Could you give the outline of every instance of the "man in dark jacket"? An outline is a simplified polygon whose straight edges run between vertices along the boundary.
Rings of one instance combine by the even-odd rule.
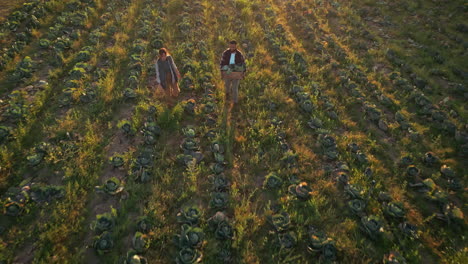
[[[226,100],[231,93],[232,97],[233,104],[238,102],[238,87],[241,79],[245,77],[246,67],[245,60],[243,55],[237,48],[237,42],[233,40],[229,44],[229,48],[223,52],[222,57],[220,62],[220,66],[223,78],[225,82],[225,86]],[[231,72],[236,72],[235,77],[233,78],[228,76]]]

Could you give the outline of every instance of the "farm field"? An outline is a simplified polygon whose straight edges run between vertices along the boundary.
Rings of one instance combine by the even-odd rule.
[[[468,127],[468,6],[465,1],[343,0],[192,0],[29,0],[0,2],[0,263],[176,263],[180,264],[199,263],[346,263],[468,263],[467,223]],[[236,40],[248,66],[245,78],[240,81],[238,105],[226,98],[219,63],[231,40]],[[171,100],[155,89],[158,49],[167,47],[181,73],[179,97]]]

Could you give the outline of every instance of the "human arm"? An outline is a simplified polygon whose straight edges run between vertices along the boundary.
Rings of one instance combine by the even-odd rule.
[[[178,80],[182,79],[181,78],[181,75],[171,55],[169,58],[171,65],[177,76]]]
[[[160,84],[161,80],[160,82],[159,69],[158,62],[157,60],[155,64],[156,74],[156,85]]]
[[[226,65],[228,65],[228,57],[225,55],[227,55],[227,51],[224,51],[222,54],[220,62],[220,68],[221,68]]]

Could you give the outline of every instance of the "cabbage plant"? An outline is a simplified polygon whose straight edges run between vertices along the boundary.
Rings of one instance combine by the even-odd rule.
[[[4,214],[9,216],[13,216],[15,217],[20,215],[24,210],[24,204],[14,201],[9,198],[8,199],[4,207]]]
[[[326,237],[324,233],[312,227],[309,231],[308,238],[309,236],[309,242],[307,247],[308,251],[315,255],[320,255],[320,259],[326,263],[332,262],[332,261],[336,260],[337,250],[335,246],[335,242],[330,238]]]
[[[441,175],[445,177],[446,178],[453,178],[455,177],[455,173],[453,169],[447,165],[444,164],[440,169],[440,171]]]
[[[229,189],[230,183],[226,177],[222,172],[221,174],[215,175],[212,176],[213,182],[213,186],[215,191],[220,191],[218,192],[226,191]]]
[[[91,230],[92,230],[99,233],[99,232],[110,231],[115,227],[116,210],[112,208],[111,212],[103,213],[104,214],[99,214],[96,216],[96,220],[93,221],[90,225]]]
[[[142,253],[148,249],[150,245],[150,241],[151,243],[149,236],[144,234],[140,232],[136,232],[133,238],[132,239],[132,246],[137,253]]]
[[[290,219],[289,214],[285,213],[287,212],[281,212],[283,213],[276,214],[269,217],[268,219],[271,223],[277,232],[283,232],[289,229],[291,222],[290,224]]]
[[[198,227],[193,227],[187,224],[183,224],[181,228],[181,232],[180,234],[175,236],[174,239],[175,244],[180,248],[199,248],[202,246],[204,239],[204,234],[202,229]]]
[[[179,251],[177,256],[176,259],[176,264],[189,264],[200,263],[202,259],[202,255],[201,252],[196,249],[188,248],[184,248]]]
[[[124,157],[121,155],[116,155],[114,156],[109,158],[111,165],[115,168],[122,167],[124,164]]]
[[[153,221],[149,218],[151,217],[145,216],[140,216],[136,224],[136,226],[137,230],[143,233],[148,233],[153,227]]]
[[[346,185],[344,189],[345,193],[352,199],[365,199],[365,193],[363,189],[360,185],[354,184],[348,184],[350,185]]]
[[[215,237],[219,240],[230,240],[234,237],[234,233],[235,233],[233,228],[227,221],[223,221],[218,224],[218,225],[215,232]]]
[[[294,195],[298,198],[302,200],[306,200],[310,198],[312,193],[312,190],[310,186],[305,182],[301,182],[300,184],[294,185],[289,186],[289,192]]]
[[[126,257],[124,261],[124,264],[148,264],[148,263],[147,259],[141,256],[134,250],[130,250],[129,252],[128,250]]]
[[[123,191],[124,188],[122,183],[118,178],[114,177],[113,177],[109,179],[101,186],[96,186],[95,189],[98,192],[103,192],[111,195],[115,195]]]
[[[11,135],[11,128],[6,126],[0,126],[0,143],[1,143],[7,140]]]
[[[364,215],[364,211],[366,206],[366,204],[363,200],[359,199],[354,199],[348,202],[348,206],[354,214],[362,217]]]
[[[374,240],[380,237],[381,233],[383,232],[383,228],[380,219],[373,215],[369,215],[371,216],[365,216],[361,218],[361,222],[360,229],[368,236],[372,239]]]
[[[263,186],[267,189],[277,189],[281,187],[283,183],[283,181],[276,173],[272,172],[266,176]]]
[[[419,237],[418,230],[416,226],[406,221],[401,223],[398,226],[400,231],[406,236],[416,239]]]
[[[290,249],[296,246],[297,242],[297,237],[295,233],[291,231],[287,232],[278,234],[278,238],[279,244],[282,249]]]
[[[211,194],[210,207],[214,209],[225,209],[227,206],[229,202],[228,194],[223,192],[215,192]]]
[[[114,243],[110,233],[106,231],[107,232],[103,232],[101,235],[97,236],[94,238],[93,247],[99,255],[104,255],[102,254],[110,252],[114,245]]]
[[[400,202],[390,202],[384,206],[384,213],[389,216],[393,218],[403,218],[405,215],[405,211],[402,203]]]
[[[30,189],[30,194],[31,200],[35,201],[36,202],[48,202],[54,199],[60,198],[64,197],[65,193],[65,188],[60,186],[38,186],[32,185]]]
[[[190,206],[184,208],[178,213],[176,217],[178,222],[180,223],[184,223],[192,225],[194,225],[198,224],[200,219],[202,215],[202,213],[199,208]]]

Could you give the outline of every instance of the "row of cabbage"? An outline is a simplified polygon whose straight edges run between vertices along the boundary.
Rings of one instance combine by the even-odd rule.
[[[68,200],[68,196],[74,196],[75,194],[67,192],[81,192],[80,189],[86,187],[83,186],[73,191],[69,188],[70,184],[76,186],[76,182],[87,181],[83,178],[90,178],[88,177],[80,178],[79,165],[84,165],[86,164],[81,164],[68,158],[57,164],[44,164],[44,160],[48,161],[48,159],[56,156],[54,151],[41,152],[39,148],[33,155],[28,157],[28,161],[36,163],[30,165],[35,165],[36,172],[36,177],[39,176],[40,180],[44,180],[40,172],[48,169],[49,168],[55,168],[59,170],[75,170],[77,174],[69,179],[68,183],[65,182],[67,193],[67,202]],[[72,60],[70,65],[75,65],[68,75],[68,82],[72,82],[78,80],[82,83],[89,83],[93,82],[95,84],[99,83],[99,78],[89,74],[89,70],[98,65],[87,67],[86,71],[75,70],[84,63]],[[76,150],[81,146],[86,148],[86,141],[80,140],[77,135],[79,131],[66,132],[65,138],[61,140],[68,146],[74,147],[75,151],[71,153],[71,156],[82,155],[83,150]],[[83,122],[78,119],[94,114],[87,108],[73,105],[73,107],[68,109],[70,111],[77,111],[77,122]],[[110,2],[106,12],[107,17],[111,18],[110,13],[117,8],[125,8],[129,5],[125,3],[120,3]],[[105,58],[104,52],[99,52],[97,55],[99,63],[104,56]],[[106,24],[111,24],[114,22],[106,19],[101,26]],[[102,68],[101,72],[108,72],[109,64],[108,66]],[[50,232],[46,228],[41,237],[46,237],[45,234]],[[99,90],[100,88],[98,84],[95,88],[97,93],[101,94]],[[96,46],[97,39],[89,41]],[[102,37],[107,36],[102,32],[99,36]],[[54,129],[56,125],[51,125],[50,129]],[[60,131],[56,131],[51,133],[63,133]],[[53,226],[52,221],[56,221],[51,219],[51,226]],[[80,111],[82,111],[83,115],[79,115]],[[88,162],[86,159],[80,162]],[[95,105],[95,101],[90,105]],[[88,185],[93,181],[88,181]],[[112,28],[106,27],[110,30],[112,30]],[[80,72],[80,74],[75,74],[76,72]],[[64,137],[60,136],[59,140]],[[91,176],[94,174],[90,171]],[[90,102],[82,102],[85,104]],[[86,129],[90,129],[90,127],[86,127]],[[38,241],[38,245],[40,245],[40,241]],[[63,113],[57,116],[64,115]],[[56,177],[61,174],[53,176]],[[113,29],[115,34],[115,27],[114,29]],[[108,34],[110,32],[104,32]],[[97,63],[94,60],[93,63]]]
[[[277,61],[285,75],[285,80],[286,84],[291,86],[290,90],[291,94],[297,103],[301,111],[307,116],[313,116],[308,125],[313,129],[317,136],[318,143],[327,165],[325,167],[330,174],[335,176],[335,180],[343,186],[344,192],[348,195],[350,199],[348,203],[353,212],[360,218],[363,231],[371,238],[375,239],[382,234],[382,226],[383,222],[376,215],[366,215],[365,210],[366,204],[370,203],[371,195],[375,190],[375,181],[372,176],[372,170],[368,165],[368,159],[366,154],[360,150],[357,144],[350,145],[350,150],[353,154],[344,156],[348,161],[356,164],[358,168],[362,169],[361,173],[367,175],[367,195],[364,191],[364,188],[357,184],[350,184],[350,176],[348,175],[351,171],[347,162],[339,161],[341,159],[335,137],[331,136],[332,131],[325,129],[324,123],[316,116],[320,115],[325,116],[329,119],[334,119],[339,120],[337,113],[333,109],[333,105],[326,96],[320,96],[320,89],[317,85],[313,85],[313,96],[306,92],[303,87],[291,84],[302,83],[307,79],[307,62],[298,52],[293,55],[294,66],[285,64],[288,62],[287,55],[281,48],[281,46],[288,45],[289,41],[285,36],[285,32],[283,26],[279,24],[272,30],[267,30],[267,38],[276,54]],[[399,213],[403,212],[403,206],[397,202],[391,201],[391,197],[390,199],[383,201],[383,210],[390,219],[395,215],[394,211]],[[318,107],[313,101],[323,101],[322,108],[323,112],[319,114]],[[274,11],[270,10],[272,18],[274,16]],[[404,213],[395,217],[404,217]],[[295,65],[296,69],[292,69]]]
[[[449,193],[458,191],[462,189],[462,184],[460,178],[456,176],[455,171],[446,164],[442,163],[440,158],[432,152],[426,152],[422,158],[423,164],[429,167],[429,171],[421,174],[419,169],[412,164],[417,163],[417,157],[403,156],[399,162],[400,166],[407,167],[410,176],[407,180],[410,186],[418,186],[425,183],[432,186],[427,192],[428,196],[433,198],[432,200],[438,201],[443,214],[456,214],[455,219],[460,217],[460,209],[450,202]],[[370,91],[374,95],[372,99],[380,100],[382,104],[391,109],[397,109],[398,106],[393,101],[378,90],[376,86],[369,83],[365,77],[366,75],[360,70],[353,68],[351,73],[359,84],[350,81],[349,75],[343,71],[340,75],[340,85],[345,89],[351,90],[351,96],[355,98],[358,103],[362,105],[363,110],[366,114],[367,118],[374,122],[381,129],[386,131],[388,126],[382,116],[382,111],[376,108],[365,98],[364,93],[359,90],[358,85],[371,89]],[[439,125],[452,135],[456,135],[456,139],[461,139],[463,133],[447,120],[443,113],[437,111],[432,114],[439,117],[440,123]],[[412,127],[399,111],[395,113],[395,119],[399,124],[401,129],[405,130],[408,129],[411,138],[416,141],[422,137],[417,133],[413,132]],[[434,177],[426,175],[436,173],[439,167],[441,174],[445,180],[440,187],[435,184],[433,179],[439,178],[438,175]],[[398,79],[396,74],[392,74],[391,77],[395,84],[401,83],[401,79]],[[310,32],[306,35],[312,39],[317,38],[309,26]],[[343,50],[331,45],[336,49],[335,53],[340,54],[344,54]],[[302,22],[311,24],[306,18],[302,17]],[[414,100],[418,101],[423,100],[416,96]],[[464,152],[462,144],[460,152]],[[341,60],[340,62],[346,64],[346,61]],[[363,79],[358,77],[363,75]]]
[[[162,45],[162,18],[156,14],[158,9],[154,3],[142,1],[141,6],[152,7],[142,10],[141,16],[137,22],[137,28],[141,28],[136,35],[137,39],[133,43],[128,55],[128,69],[126,78],[124,82],[127,88],[123,91],[123,99],[126,103],[124,107],[129,107],[139,101],[135,109],[135,113],[132,120],[122,120],[117,124],[118,128],[128,142],[140,142],[135,153],[124,153],[113,155],[110,159],[111,166],[123,173],[116,173],[122,177],[112,177],[106,180],[104,184],[95,188],[99,192],[104,192],[114,196],[121,195],[117,212],[112,207],[110,212],[96,216],[96,222],[102,220],[105,225],[112,227],[94,238],[93,246],[98,254],[109,253],[115,246],[115,239],[122,240],[121,229],[135,231],[131,238],[131,248],[125,257],[119,257],[120,261],[124,263],[148,263],[142,255],[147,251],[151,244],[151,235],[155,226],[154,215],[150,212],[135,219],[129,224],[132,226],[122,226],[118,228],[114,228],[115,223],[121,222],[132,213],[128,210],[138,210],[138,208],[130,207],[130,203],[135,203],[135,194],[142,188],[147,189],[151,187],[150,183],[155,181],[153,173],[157,167],[155,167],[155,160],[157,156],[157,140],[163,131],[157,124],[158,108],[154,102],[149,102],[138,90],[146,85],[145,77],[153,71],[152,57]],[[146,199],[146,197],[139,197],[139,199]],[[136,158],[131,158],[134,154]]]
[[[7,102],[8,106],[3,109],[2,118],[3,124],[22,125],[27,122],[34,122],[27,117],[35,112],[40,110],[35,107],[42,107],[43,101],[44,99],[42,94],[36,98],[31,98],[33,95],[29,94],[31,97],[27,98],[27,92],[32,92],[27,88],[17,90],[8,96],[11,99]],[[72,142],[65,142],[73,138],[70,134],[62,138],[57,138],[52,142],[41,142],[29,151],[24,164],[25,169],[17,173],[19,174],[32,169],[33,170],[38,171],[41,164],[46,158],[48,154],[57,153],[62,153],[62,156],[73,155],[75,147]],[[5,142],[1,142],[11,147],[15,142],[9,142],[6,140],[13,140],[12,137],[17,141],[21,141],[21,134],[15,135],[14,130],[11,126],[1,126],[0,128],[3,133]],[[49,86],[47,81],[41,80],[36,87],[44,89]],[[26,181],[21,188],[29,188],[32,179],[28,179],[31,181]],[[55,157],[51,157],[47,160],[52,164],[59,162],[53,159]],[[15,208],[15,212],[21,207],[25,205],[16,203]],[[16,213],[10,212],[10,214],[18,215],[19,211]],[[13,189],[9,189],[7,193],[11,193]],[[71,77],[73,72],[68,72]],[[70,54],[70,56],[74,56],[76,54]],[[10,199],[10,203],[15,201]],[[56,157],[55,158],[56,159],[61,159]]]
[[[54,57],[58,56],[62,58],[66,57],[70,62],[65,65],[61,63],[53,66],[48,69],[59,71],[59,75],[64,77],[68,74],[71,82],[77,82],[79,75],[72,70],[68,70],[70,66],[76,63],[77,66],[84,67],[84,64],[81,59],[80,52],[72,50],[66,51],[63,49],[54,49],[54,51],[43,51],[40,55],[51,58],[35,64],[30,57],[26,57],[17,65],[15,72],[10,76],[22,76],[17,80],[23,80],[29,85],[25,86],[18,84],[18,88],[10,94],[4,102],[1,111],[0,142],[8,148],[3,150],[12,154],[15,159],[10,161],[5,160],[5,164],[12,163],[11,167],[16,169],[16,172],[11,175],[9,179],[1,179],[13,183],[18,183],[18,179],[24,171],[17,168],[22,166],[16,164],[23,160],[20,156],[21,149],[31,147],[23,144],[25,139],[31,136],[29,133],[33,125],[48,109],[52,105],[45,103],[51,101],[55,97],[60,85],[57,81],[56,77],[43,70],[43,65],[53,65]],[[66,32],[60,32],[60,37],[52,36],[50,37],[58,43],[63,39],[68,39],[69,34],[77,33],[84,29],[83,25],[75,27],[67,19],[62,23],[71,29]],[[41,151],[30,150],[31,165],[35,166],[39,164],[43,155],[36,153]],[[94,15],[90,8],[86,9],[87,4],[77,6],[75,11],[80,14],[85,10],[86,17]],[[74,17],[76,13],[69,11],[65,17]],[[96,45],[97,39],[89,41],[89,45]],[[38,71],[33,73],[32,68],[38,69]],[[68,46],[72,45],[69,39]],[[87,64],[87,68],[91,67]],[[83,102],[87,101],[83,98]]]
[[[340,47],[334,34],[329,33],[329,37],[324,40],[327,41],[327,47],[333,49],[337,60],[341,63],[350,65],[346,66],[351,70],[356,79],[356,83],[362,85],[367,91],[373,100],[379,102],[387,112],[392,112],[393,114],[390,118],[395,119],[402,127],[405,130],[409,129],[410,133],[415,134],[415,128],[410,126],[409,119],[417,121],[424,125],[436,128],[438,132],[445,136],[453,137],[458,142],[457,147],[461,155],[465,155],[467,142],[466,135],[466,125],[453,105],[450,98],[446,97],[446,100],[435,104],[431,98],[425,95],[427,88],[432,84],[420,78],[415,74],[410,74],[412,70],[405,70],[402,63],[397,63],[389,67],[398,69],[385,76],[380,76],[386,80],[378,86],[374,83],[362,84],[362,80],[367,81],[367,75],[362,69],[362,67],[351,63],[356,63],[346,51]],[[306,24],[303,31],[307,39],[318,40],[317,33],[322,35],[327,32],[322,29],[317,29],[312,26],[318,20],[316,12],[320,11],[303,11],[308,9],[306,5],[297,3],[297,6],[289,3],[288,7],[294,10],[307,12],[305,16],[296,16],[297,23]],[[416,107],[411,107],[410,111],[415,114],[413,115],[403,113],[402,108],[393,98],[406,102],[408,106],[416,105]],[[351,93],[354,97],[363,98],[366,93],[361,91],[354,85],[350,87]],[[377,110],[372,104],[368,104],[368,108],[377,119],[384,111]],[[388,126],[385,121],[381,121],[380,127],[388,130]],[[366,37],[376,40],[375,36],[368,31],[364,31],[367,32]],[[317,42],[314,47],[318,50],[322,50],[323,46]],[[393,91],[382,91],[387,86],[391,87]],[[387,56],[393,58],[392,51],[388,51]],[[409,79],[403,77],[409,75]],[[355,27],[356,22],[352,22]],[[342,78],[346,79],[347,75]],[[388,60],[392,63],[392,59]]]
[[[200,168],[204,167],[206,160],[202,147],[203,144],[199,135],[208,140],[215,137],[217,133],[212,127],[216,125],[217,117],[214,113],[216,108],[214,98],[209,97],[208,102],[204,100],[198,100],[200,91],[212,88],[211,76],[202,73],[209,72],[208,67],[206,49],[206,44],[197,33],[198,30],[200,34],[205,23],[203,13],[204,7],[200,1],[196,1],[190,4],[184,3],[180,20],[177,25],[182,40],[179,44],[177,48],[181,50],[187,51],[180,60],[182,65],[181,72],[183,76],[180,83],[183,93],[191,93],[190,98],[182,103],[184,111],[188,118],[192,119],[204,119],[206,123],[202,126],[189,125],[182,130],[184,137],[182,141],[180,147],[183,152],[176,157],[178,163],[185,168],[184,176],[188,177],[193,174]],[[177,221],[180,225],[180,233],[174,236],[174,244],[176,245],[178,252],[175,258],[176,263],[198,263],[202,261],[203,257],[203,252],[208,242],[203,227],[203,211],[202,207],[194,202],[190,202],[190,205],[185,205],[177,215]],[[202,61],[198,67],[193,63],[199,59]],[[200,38],[200,43],[195,42]]]
[[[28,45],[34,40],[33,31],[44,26],[46,21],[57,12],[58,5],[54,4],[53,1],[46,1],[32,0],[24,3],[18,8],[13,11],[7,17],[0,26],[0,30],[1,36],[0,40],[3,50],[0,60],[0,70],[4,70],[8,63]],[[71,11],[72,6],[68,5],[64,9]],[[60,16],[56,18],[59,20]]]

